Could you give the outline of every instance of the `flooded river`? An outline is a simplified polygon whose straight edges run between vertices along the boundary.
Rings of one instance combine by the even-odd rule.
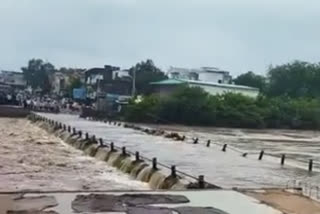
[[[49,134],[44,130],[34,125],[29,121],[25,119],[4,118],[0,118],[0,192],[25,191],[78,191],[111,190],[148,190],[149,188],[145,183],[133,180],[128,176],[102,162],[90,157],[84,156],[83,152],[75,149],[54,136]]]
[[[311,157],[317,161],[319,159],[317,142],[320,138],[317,132],[258,130],[220,129],[207,128],[171,127],[159,127],[168,130],[174,130],[183,133],[187,136],[187,142],[179,142],[159,136],[153,136],[131,129],[111,125],[100,122],[84,120],[73,115],[51,114],[43,114],[45,116],[72,126],[78,129],[95,135],[102,138],[107,142],[114,142],[118,147],[126,146],[128,150],[133,152],[138,151],[143,155],[150,158],[157,157],[160,162],[169,165],[176,165],[178,169],[195,176],[204,175],[207,181],[225,187],[240,187],[244,188],[267,187],[285,187],[289,181],[296,180],[317,183],[320,181],[320,175],[316,172],[308,173],[306,163]],[[288,154],[288,159],[285,166],[280,165],[280,161],[278,157],[267,156],[261,161],[257,161],[258,153],[262,148],[268,153],[275,155],[284,153]],[[226,153],[221,151],[221,145],[226,143],[237,151],[228,148]],[[213,145],[209,148],[205,147],[205,142],[209,139],[218,145]],[[200,143],[196,145],[192,144],[191,137],[198,137]],[[242,157],[242,152],[249,152],[246,158]],[[316,162],[315,167],[319,167]]]

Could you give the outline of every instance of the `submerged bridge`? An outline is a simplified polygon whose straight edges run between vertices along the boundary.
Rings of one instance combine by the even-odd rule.
[[[284,166],[268,161],[258,161],[256,158],[244,157],[233,151],[222,152],[220,147],[207,147],[194,144],[191,142],[179,142],[160,136],[152,136],[136,130],[125,128],[121,126],[95,121],[86,120],[74,115],[54,114],[38,113],[45,117],[59,122],[96,136],[96,138],[100,138],[109,143],[113,142],[115,146],[121,147],[126,147],[127,151],[136,152],[143,156],[150,158],[157,158],[158,162],[164,163],[167,167],[174,165],[179,170],[195,177],[199,175],[205,175],[205,180],[212,184],[226,188],[232,188],[236,187],[247,188],[282,188],[286,187],[288,182],[294,179],[298,180],[302,180],[315,183],[320,180],[320,176],[316,173],[310,174],[306,170],[288,166]]]

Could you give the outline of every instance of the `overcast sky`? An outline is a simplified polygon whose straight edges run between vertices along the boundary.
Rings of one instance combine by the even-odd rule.
[[[276,65],[297,59],[313,62],[320,62],[320,0],[314,0],[199,0],[0,0],[0,69],[19,70],[21,66],[26,65],[28,60],[35,57],[45,59],[57,66],[78,67],[84,68],[101,66],[108,64],[116,65],[124,68],[129,67],[139,61],[149,58],[153,59],[156,65],[164,69],[170,66],[188,67],[215,66],[229,71],[235,75],[251,70],[260,73],[264,73],[270,64]]]

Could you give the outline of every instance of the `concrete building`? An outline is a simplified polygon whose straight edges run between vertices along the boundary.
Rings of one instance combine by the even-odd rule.
[[[57,95],[62,96],[65,92],[67,86],[69,82],[69,76],[61,72],[54,72],[52,75],[51,80],[52,92]]]
[[[230,84],[232,80],[232,78],[228,71],[224,71],[215,67],[202,67],[197,69],[193,69],[181,68],[171,67],[168,72],[168,76],[173,79],[190,80],[203,81],[215,83]]]
[[[153,86],[153,90],[155,94],[159,94],[161,96],[165,96],[169,95],[174,91],[180,86],[182,85],[186,85],[190,87],[199,87],[203,89],[205,91],[212,95],[217,95],[227,93],[238,93],[247,96],[255,98],[257,97],[259,93],[259,89],[245,86],[228,84],[224,84],[211,82],[189,80],[167,79],[169,80],[158,81],[160,82],[155,82],[149,83]]]
[[[129,74],[129,70],[122,70],[118,67],[110,66],[108,65],[103,68],[95,68],[89,69],[85,72],[86,76],[86,83],[87,87],[91,88],[93,92],[102,93],[106,93],[124,95],[129,95],[131,92],[132,79],[130,75]]]
[[[53,73],[49,76],[50,83],[52,88],[52,92],[57,95],[62,96],[69,92],[67,90],[70,84],[72,79],[76,79],[74,78],[80,79],[80,81],[84,83],[84,75],[85,77],[84,71],[86,70],[82,69],[69,69],[63,68]]]
[[[122,70],[118,67],[107,65],[102,68],[93,68],[86,71],[86,75],[87,96],[91,99],[96,100],[97,104],[97,109],[100,111],[109,111],[107,112],[117,111],[118,104],[123,102],[123,100],[127,100],[131,95],[132,89],[132,78],[129,74],[129,70]]]
[[[0,71],[0,83],[3,84],[7,85],[11,87],[13,88],[11,89],[24,89],[26,86],[26,82],[24,78],[24,76],[22,72],[8,71]]]
[[[0,83],[0,96],[2,97],[6,95],[7,94],[12,92],[12,88],[8,85],[6,84]]]
[[[104,68],[92,68],[85,71],[85,81],[87,85],[96,86],[99,82],[100,81],[109,82],[113,80],[114,78],[114,72],[119,71],[121,70],[119,69],[121,68],[108,65],[104,66]]]
[[[122,70],[117,70],[113,72],[113,79],[122,78],[128,78],[130,79],[131,77],[129,73],[129,70],[128,69],[124,69]]]

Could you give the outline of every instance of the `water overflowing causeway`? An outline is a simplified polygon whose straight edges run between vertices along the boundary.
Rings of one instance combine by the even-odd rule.
[[[213,146],[208,148],[203,145],[196,145],[189,143],[179,142],[159,136],[153,136],[134,130],[98,122],[85,120],[73,115],[65,115],[43,114],[47,117],[59,121],[83,131],[102,138],[107,142],[113,142],[120,147],[124,146],[129,150],[133,152],[138,151],[145,156],[150,158],[157,157],[159,161],[169,165],[176,165],[178,169],[193,175],[205,175],[206,180],[217,185],[225,187],[283,187],[287,185],[288,181],[295,179],[300,180],[304,180],[315,183],[320,182],[320,177],[318,173],[309,173],[304,169],[295,168],[287,165],[282,166],[278,163],[267,160],[258,161],[256,157],[251,157],[244,158],[238,153],[229,150],[222,152],[220,147]],[[131,176],[137,177],[141,180],[151,180],[152,185],[157,186],[163,178],[155,177],[156,173],[140,163],[135,166],[131,172]],[[187,136],[196,135],[200,135],[200,140],[207,138],[217,143],[221,140],[220,136],[211,133],[207,134],[203,132],[198,133],[194,132],[185,132]],[[118,165],[121,164],[120,169],[124,170],[129,166],[125,159],[119,160],[119,156],[111,154],[107,161],[113,164],[118,159]],[[223,142],[229,141],[226,134]],[[234,142],[234,136],[229,140]],[[227,129],[226,133],[233,131]],[[253,149],[255,144],[250,144]]]

